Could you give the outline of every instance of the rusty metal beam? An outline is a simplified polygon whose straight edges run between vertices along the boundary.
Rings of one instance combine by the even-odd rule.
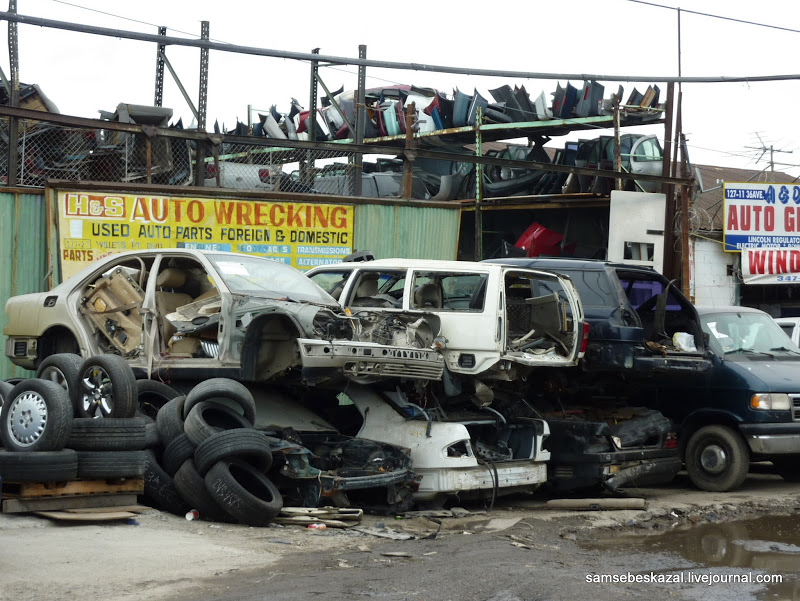
[[[200,60],[199,83],[198,112],[198,122],[197,129],[200,131],[206,131],[207,106],[208,86],[209,60],[209,48],[201,48]],[[201,21],[201,40],[208,41],[210,36],[209,21]]]
[[[154,106],[163,107],[163,93],[164,71],[165,50],[166,46],[160,43],[157,47],[155,88],[154,93]],[[166,36],[167,27],[161,26],[157,29],[160,36]]]
[[[361,64],[358,69],[356,108],[355,140],[356,144],[363,144],[366,125],[366,107],[365,103],[366,67]],[[363,153],[354,153],[350,158],[350,162],[353,167],[350,174],[353,179],[351,188],[354,196],[361,196],[363,189],[362,173],[363,173]],[[366,59],[366,45],[359,45],[359,59]]]
[[[11,90],[10,97],[10,105],[18,108],[20,91],[17,22],[9,22],[8,41],[11,78],[10,86]],[[17,185],[18,181],[19,158],[18,151],[19,123],[16,117],[10,116],[8,134],[9,138],[7,184],[11,186]],[[18,6],[16,0],[9,0],[9,10],[15,14]]]
[[[236,189],[195,186],[170,186],[167,196],[198,196],[218,198],[247,199],[284,202],[304,202],[324,204],[377,205],[447,209],[452,210],[462,210],[460,203],[449,201],[436,201],[413,199],[403,199],[387,197],[377,198],[270,191],[253,191]],[[80,190],[115,193],[150,194],[157,196],[165,196],[165,187],[160,184],[153,184],[126,182],[104,182],[50,179],[47,183],[47,188],[63,190]],[[18,190],[25,193],[30,193],[30,188]]]

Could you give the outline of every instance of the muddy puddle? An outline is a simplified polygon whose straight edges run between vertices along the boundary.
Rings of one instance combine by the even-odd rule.
[[[782,582],[772,582],[751,588],[753,598],[766,601],[800,601],[800,513],[792,515],[776,515],[738,521],[717,522],[680,526],[663,533],[634,534],[624,535],[617,533],[611,537],[582,542],[581,547],[598,550],[615,548],[629,552],[653,553],[665,557],[660,572],[664,574],[683,574],[686,579],[690,571],[694,576],[715,575],[720,578],[718,586],[726,587],[725,577],[749,574],[754,579],[757,575],[782,576]]]

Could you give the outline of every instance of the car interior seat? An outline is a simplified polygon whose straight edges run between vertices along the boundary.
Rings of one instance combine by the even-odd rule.
[[[361,277],[353,299],[350,305],[357,306],[374,306],[375,302],[373,297],[378,294],[378,274],[365,273]]]
[[[175,291],[186,285],[187,277],[185,271],[175,268],[169,267],[160,271],[157,277],[156,282],[158,289],[155,295],[156,308],[158,315],[159,329],[165,346],[177,330],[166,318],[166,315],[173,312],[179,307],[190,303],[194,300],[188,293]]]
[[[420,286],[415,290],[414,297],[414,306],[417,308],[442,308],[442,292],[440,287],[435,283],[427,283]]]

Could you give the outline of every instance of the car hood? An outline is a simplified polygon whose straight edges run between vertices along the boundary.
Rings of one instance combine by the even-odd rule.
[[[800,356],[779,360],[775,360],[764,356],[748,357],[738,357],[736,361],[726,358],[723,364],[726,368],[734,371],[738,376],[751,381],[755,379],[760,381],[759,389],[764,392],[800,392]]]

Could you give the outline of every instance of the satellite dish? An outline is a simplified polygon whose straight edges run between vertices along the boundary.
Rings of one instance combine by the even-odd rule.
[[[698,190],[702,193],[706,191],[705,190],[703,186],[702,176],[700,171],[698,167],[695,167],[695,172],[696,180],[695,189],[700,189]]]

